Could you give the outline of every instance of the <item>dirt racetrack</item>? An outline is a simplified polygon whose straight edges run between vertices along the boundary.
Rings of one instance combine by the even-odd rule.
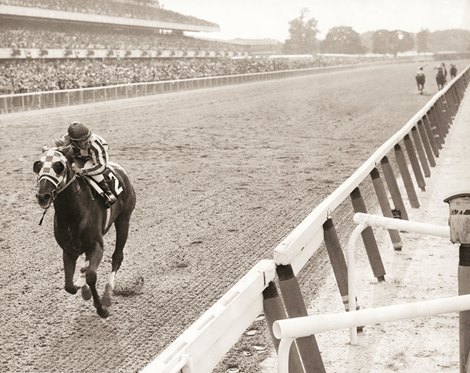
[[[414,80],[415,63],[369,67],[288,79],[176,93],[150,97],[0,116],[1,202],[0,233],[0,372],[136,372],[144,366],[217,300],[259,260],[272,257],[272,250],[316,205],[337,187],[437,92],[434,80],[429,76],[424,95],[418,95]],[[35,200],[36,179],[31,166],[39,155],[41,146],[64,133],[71,120],[84,121],[109,141],[111,159],[125,167],[134,183],[138,200],[122,267],[116,280],[129,284],[142,275],[145,281],[142,291],[132,296],[115,296],[109,320],[100,320],[91,303],[64,292],[61,250],[53,238],[53,210],[48,212],[42,226],[38,225],[42,212]],[[242,372],[256,372],[260,356],[234,352],[217,369],[224,373],[230,364],[237,364]],[[106,238],[105,257],[99,271],[98,283],[102,292],[109,271],[115,233],[112,229]]]

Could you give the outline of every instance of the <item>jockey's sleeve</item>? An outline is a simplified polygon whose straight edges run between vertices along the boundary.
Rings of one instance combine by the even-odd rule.
[[[107,143],[102,143],[99,138],[94,138],[91,143],[89,150],[89,154],[91,155],[93,166],[86,168],[82,168],[82,175],[95,175],[103,173],[105,169],[108,162],[108,156],[106,148]]]

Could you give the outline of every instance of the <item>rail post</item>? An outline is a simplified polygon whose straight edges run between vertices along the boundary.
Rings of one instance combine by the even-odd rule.
[[[429,164],[430,167],[435,167],[436,165],[432,147],[425,128],[424,122],[425,118],[421,119],[423,120],[418,121],[417,127],[420,135]]]
[[[373,231],[371,227],[368,227],[362,231],[361,234],[369,261],[373,272],[379,283],[380,282],[385,281],[385,270],[383,264],[377,244]],[[367,213],[365,204],[358,187],[356,187],[352,192],[350,196],[353,206],[355,213],[361,212],[363,213]],[[351,303],[349,306],[352,307]]]
[[[420,206],[416,192],[413,183],[407,164],[404,154],[400,145],[396,144],[394,147],[395,156],[400,173],[402,177],[403,183],[408,196],[409,201],[412,208],[419,208]]]
[[[297,278],[296,278],[291,265],[279,265],[275,268],[279,279],[279,284],[286,311],[289,318],[299,317],[308,315],[307,309],[303,298]],[[304,368],[307,373],[326,373],[322,358],[314,335],[296,339],[298,349]]]
[[[429,113],[430,115],[431,125],[431,129],[433,129],[438,136],[436,137],[436,141],[439,149],[442,149],[444,142],[444,137],[442,129],[441,119],[437,112],[436,105],[435,103],[430,109]]]
[[[424,121],[424,126],[433,151],[435,157],[439,157],[439,149],[441,149],[440,143],[439,140],[439,135],[434,132],[438,132],[437,131],[433,131],[432,124],[431,111],[428,111],[426,115],[425,115],[423,119]]]
[[[435,108],[435,112],[438,118],[440,126],[440,130],[443,138],[443,142],[445,142],[445,138],[448,132],[448,125],[447,121],[446,114],[442,107],[442,103],[440,99],[439,99],[435,102],[434,106]]]
[[[451,125],[453,121],[452,113],[450,108],[449,106],[450,104],[448,98],[447,92],[441,96],[441,104],[442,110],[446,118],[447,125],[446,128],[446,134],[448,133]]]
[[[449,107],[451,116],[454,120],[458,109],[458,105],[457,100],[455,94],[454,88],[453,87],[447,91],[446,96],[448,99]]]
[[[460,243],[459,252],[458,281],[458,296],[470,294],[470,193],[457,193],[448,197],[443,201],[449,204],[449,213],[450,239],[452,243]],[[469,371],[470,367],[470,361],[469,357],[470,349],[470,310],[459,311],[459,339],[460,361],[460,372],[465,373]]]
[[[348,290],[347,266],[343,251],[333,222],[329,217],[323,225],[324,237],[325,244],[332,267],[342,300],[344,306],[346,311],[349,311]]]
[[[268,286],[263,292],[263,307],[266,320],[276,352],[278,352],[280,340],[274,337],[272,326],[275,321],[288,318],[283,304],[275,283],[271,281]],[[289,352],[289,373],[302,373],[304,372],[297,347],[296,343],[293,343]]]
[[[381,161],[382,168],[387,185],[391,195],[391,197],[396,209],[400,210],[401,218],[405,220],[409,220],[408,216],[398,185],[391,166],[386,155]]]
[[[413,140],[415,144],[419,160],[425,177],[430,177],[431,173],[430,174],[430,169],[428,161],[426,157],[424,146],[424,141],[422,141],[420,134],[418,131],[418,124],[414,127],[413,127],[411,132],[412,134]]]
[[[404,138],[405,147],[410,160],[411,165],[418,185],[421,190],[425,192],[425,186],[426,186],[422,171],[416,154],[415,147],[412,142],[411,138],[408,133]]]
[[[383,216],[393,218],[393,216],[388,198],[385,189],[384,185],[379,172],[375,167],[370,174]],[[400,235],[398,231],[393,229],[388,229],[389,234],[394,250],[401,250],[403,246]]]

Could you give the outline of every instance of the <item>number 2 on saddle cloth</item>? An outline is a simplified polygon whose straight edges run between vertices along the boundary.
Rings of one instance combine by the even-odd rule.
[[[104,170],[103,175],[107,184],[114,195],[118,198],[120,194],[124,191],[123,187],[121,183],[112,170],[108,167]],[[88,182],[92,189],[94,189],[100,196],[105,192],[100,187],[97,182],[90,177],[85,177],[86,181]]]

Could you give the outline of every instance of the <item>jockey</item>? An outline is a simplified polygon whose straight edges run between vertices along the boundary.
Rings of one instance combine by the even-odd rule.
[[[417,70],[416,75],[419,76],[423,76],[424,74],[424,70],[423,70],[426,65],[424,65],[420,66]]]
[[[90,177],[95,181],[104,192],[104,196],[107,200],[106,206],[109,206],[118,200],[111,191],[104,178],[103,173],[105,171],[108,161],[108,155],[107,151],[108,147],[106,140],[96,134],[92,133],[87,126],[80,122],[72,122],[69,126],[67,134],[54,141],[57,147],[65,147],[70,146],[75,160],[77,160],[80,166],[75,163],[72,164],[72,169],[78,174]]]
[[[415,77],[417,83],[418,89],[422,95],[423,88],[424,90],[425,79],[425,75],[424,70],[423,70],[426,65],[421,65],[423,66],[418,67]]]
[[[441,65],[445,78],[446,82],[447,80],[447,71],[445,63],[441,63]]]

